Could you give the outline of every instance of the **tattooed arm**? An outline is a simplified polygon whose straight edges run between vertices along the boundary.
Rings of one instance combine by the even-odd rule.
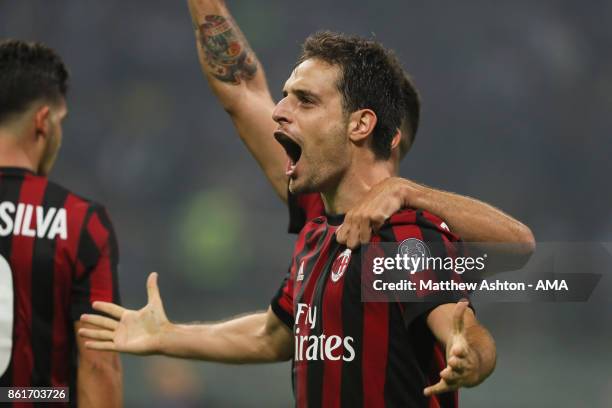
[[[272,118],[272,114],[275,104],[270,94],[263,69],[238,26],[221,0],[189,0],[188,2],[194,28],[200,64],[211,88],[231,118],[241,138],[264,172],[281,199],[287,201],[287,180],[285,174],[286,155],[280,144],[274,140],[273,135],[276,125]]]

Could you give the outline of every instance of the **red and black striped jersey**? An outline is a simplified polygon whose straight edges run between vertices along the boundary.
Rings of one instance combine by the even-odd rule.
[[[271,303],[272,311],[294,332],[293,384],[297,407],[457,407],[459,395],[455,392],[425,398],[422,389],[439,381],[439,373],[446,365],[444,352],[425,322],[429,311],[442,304],[456,302],[465,297],[463,292],[448,292],[432,294],[424,293],[424,302],[362,302],[361,248],[352,252],[336,242],[335,232],[343,217],[320,216],[308,222],[298,236],[289,272]],[[443,243],[432,251],[433,256],[453,256],[447,245],[459,239],[442,227],[442,219],[423,211],[403,210],[393,215],[371,242],[399,242],[412,238],[425,242]],[[443,278],[435,271],[424,271],[439,279]]]
[[[325,215],[325,208],[320,193],[293,194],[288,191],[288,201],[289,215],[290,217],[288,231],[289,233],[298,234],[309,220]]]
[[[25,169],[0,167],[0,387],[28,387],[69,386],[71,391],[70,401],[77,401],[74,395],[76,380],[76,343],[74,323],[82,313],[92,312],[91,302],[96,300],[119,302],[117,273],[118,249],[114,231],[108,214],[102,206],[78,196],[58,185]]]

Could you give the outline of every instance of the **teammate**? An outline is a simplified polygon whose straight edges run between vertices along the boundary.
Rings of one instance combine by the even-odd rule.
[[[222,0],[188,0],[189,8],[195,33],[200,64],[211,88],[231,118],[241,138],[257,161],[281,199],[289,204],[291,217],[290,232],[298,233],[307,221],[323,214],[323,203],[318,193],[292,194],[287,191],[286,157],[281,146],[271,137],[276,127],[272,114],[275,104],[270,94],[263,68]],[[451,230],[467,241],[479,243],[506,243],[485,248],[488,252],[503,251],[505,269],[517,269],[527,261],[535,248],[534,238],[529,228],[496,208],[472,198],[438,190],[405,179],[391,177],[374,186],[370,192],[347,213],[344,223],[337,235],[338,241],[352,248],[369,241],[372,230],[377,230],[391,214],[401,208],[419,208],[438,215],[447,223]],[[401,83],[405,107],[399,135],[393,139],[390,165],[394,175],[398,174],[400,161],[412,147],[418,129],[420,114],[420,105],[417,93],[409,77],[405,76]]]
[[[119,302],[117,274],[118,253],[115,235],[107,212],[101,205],[83,198],[48,180],[47,176],[54,164],[62,139],[62,123],[67,113],[66,99],[68,72],[60,57],[53,50],[41,44],[9,40],[0,43],[0,181],[0,387],[70,387],[70,405],[85,407],[119,407],[122,400],[121,366],[117,353],[102,353],[85,348],[82,338],[76,336],[76,330],[88,326],[78,321],[80,314],[91,311],[91,302],[97,300]],[[15,403],[14,406],[27,407],[33,404]]]
[[[392,176],[391,145],[405,108],[400,89],[401,69],[394,55],[375,42],[331,33],[319,33],[306,39],[303,53],[284,88],[284,98],[274,107],[275,138],[284,148],[290,162],[287,169],[292,194],[321,193],[326,215],[309,221],[300,232],[294,250],[290,272],[265,313],[256,313],[215,324],[176,325],[167,320],[157,286],[157,274],[151,274],[147,283],[149,302],[142,310],[132,311],[108,302],[97,302],[92,306],[112,317],[86,314],[81,319],[99,328],[79,330],[81,335],[90,339],[85,345],[94,349],[146,354],[152,353],[230,363],[253,363],[292,359],[296,400],[299,407],[337,406],[457,406],[456,388],[480,384],[495,368],[495,347],[491,336],[478,322],[461,293],[423,294],[427,302],[411,303],[361,302],[360,248],[353,252],[335,241],[334,236],[345,212],[359,203],[372,187]],[[422,211],[404,210],[393,215],[372,238],[372,242],[398,242],[412,239],[447,242],[456,240],[438,217]]]

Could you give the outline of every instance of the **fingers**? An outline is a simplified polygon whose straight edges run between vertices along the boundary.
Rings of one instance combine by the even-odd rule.
[[[119,306],[112,303],[97,301],[92,304],[92,307],[96,310],[105,313],[119,320],[120,320],[123,314],[126,309],[120,306]]]
[[[458,374],[462,374],[464,371],[466,367],[466,362],[461,358],[455,357],[457,356],[453,356],[449,358],[448,362],[448,366],[447,368]]]
[[[114,338],[114,333],[109,330],[102,330],[82,328],[77,332],[81,336],[93,340],[107,340],[112,341]]]
[[[336,233],[336,239],[339,244],[344,245],[346,242],[346,232],[347,228],[344,228],[344,224],[342,224],[337,228]]]
[[[455,334],[463,333],[464,324],[463,317],[466,309],[467,309],[469,302],[465,300],[460,300],[456,305],[453,315],[453,330]]]
[[[359,238],[360,228],[358,218],[360,217],[353,214],[355,213],[349,213],[345,219],[344,226],[345,226],[346,242],[346,246],[351,249],[356,249],[359,245]]]
[[[86,343],[85,341],[85,346],[89,349],[103,351],[117,351],[114,343],[109,341],[87,341]]]
[[[359,240],[358,242],[362,245],[368,244],[370,241],[371,236],[372,232],[372,229],[370,220],[364,217],[363,217],[360,222],[359,235]]]
[[[353,212],[349,212],[346,216],[344,222],[336,231],[336,239],[339,244],[346,245],[349,249],[354,249],[358,248],[360,244],[366,244],[370,241],[372,230],[369,218]]]
[[[161,303],[161,299],[157,283],[157,279],[158,275],[156,272],[152,272],[148,277],[146,287],[147,285],[147,289],[148,299],[149,303]]]
[[[91,314],[85,314],[81,316],[81,321],[92,324],[101,328],[111,330],[115,330],[118,326],[118,322],[110,318],[104,316]]]
[[[351,249],[355,249],[358,245],[359,239],[359,229],[355,227],[355,218],[350,211],[346,216],[343,223],[336,231],[336,239],[339,244],[344,245]]]
[[[461,374],[452,369],[451,367],[447,366],[445,369],[440,372],[440,377],[447,385],[451,386],[458,385],[457,383],[461,378]]]
[[[424,391],[424,395],[427,396],[443,393],[454,390],[455,388],[448,385],[445,381],[446,380],[441,379],[439,382],[431,386],[425,388]]]

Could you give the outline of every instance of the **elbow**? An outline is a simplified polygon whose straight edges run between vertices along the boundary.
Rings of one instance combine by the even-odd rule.
[[[269,362],[282,362],[289,361],[293,357],[292,352],[288,347],[286,348],[281,345],[276,345],[270,344],[266,346],[264,350],[260,350],[261,356],[264,356],[263,360]]]
[[[522,223],[519,233],[519,242],[521,245],[523,253],[529,257],[535,252],[536,248],[536,241],[534,236],[530,228],[523,224]]]
[[[115,353],[108,353],[109,355],[100,355],[96,358],[94,355],[80,357],[78,367],[78,402],[80,406],[99,407],[119,407],[123,406],[122,399],[122,371],[119,356]]]
[[[235,100],[229,100],[221,98],[220,99],[221,105],[223,109],[232,119],[236,117],[238,115],[239,109]]]
[[[521,224],[519,229],[517,238],[516,243],[517,261],[519,261],[520,267],[523,267],[529,260],[535,251],[536,249],[536,241],[534,236],[530,228],[523,224]]]
[[[78,369],[80,373],[86,373],[89,377],[98,379],[96,380],[110,384],[121,384],[122,378],[122,371],[121,362],[118,354],[113,352],[104,352],[105,354],[101,355],[97,355],[96,351],[80,357]]]

